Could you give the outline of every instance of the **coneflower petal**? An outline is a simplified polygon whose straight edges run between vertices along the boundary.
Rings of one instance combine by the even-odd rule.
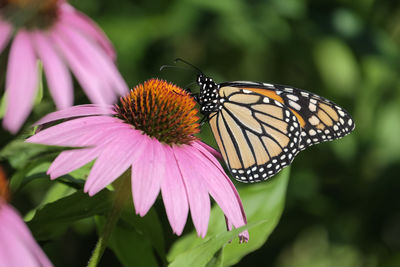
[[[22,219],[12,207],[7,204],[2,204],[0,208],[0,252],[7,255],[0,255],[0,266],[39,266],[48,267],[53,265],[50,262],[47,257],[34,240],[27,226],[24,224]]]
[[[199,236],[204,237],[207,232],[208,224],[210,213],[210,199],[208,193],[207,186],[202,177],[202,172],[199,172],[193,168],[197,165],[196,159],[191,153],[190,147],[185,146],[178,147],[174,147],[174,153],[178,162],[179,167],[181,171],[186,190],[187,190],[187,195],[189,202],[190,210],[193,223]],[[187,164],[192,163],[194,164]]]
[[[8,23],[2,20],[0,20],[0,54],[6,46],[11,36],[12,30],[12,26]]]
[[[165,152],[161,144],[157,140],[147,137],[143,137],[146,141],[146,148],[142,153],[137,155],[132,165],[132,176],[131,180],[132,184],[132,192],[136,213],[143,217],[146,214],[155,201],[160,190],[166,167],[165,164],[166,159]]]
[[[84,62],[82,57],[84,52],[79,50],[79,49],[72,47],[77,44],[70,44],[71,40],[69,40],[65,37],[59,32],[53,31],[51,34],[51,38],[55,43],[60,50],[66,61],[79,82],[91,101],[95,103],[102,104],[110,104],[114,102],[115,98],[112,94],[111,90],[107,86],[105,87],[102,81],[92,70],[88,64]]]
[[[97,115],[112,115],[115,113],[112,105],[85,104],[87,105],[74,106],[67,109],[53,112],[45,116],[33,125],[40,125],[59,120],[64,119],[68,119],[76,117],[90,116]]]
[[[106,116],[96,116],[92,117],[84,117],[62,123],[41,131],[26,140],[27,142],[51,145],[78,147],[94,145],[98,145],[97,136],[103,136],[105,140],[109,131],[120,129],[130,129],[129,125],[124,124],[115,118]]]
[[[168,219],[172,228],[174,233],[181,235],[185,225],[187,219],[189,208],[186,189],[183,180],[182,175],[179,169],[177,160],[174,155],[172,150],[169,146],[165,146],[166,154],[171,155],[166,158],[166,166],[165,175],[161,185],[162,196]]]
[[[112,44],[102,30],[88,17],[84,14],[76,10],[68,4],[62,5],[63,11],[60,18],[62,22],[80,31],[84,34],[89,36],[95,40],[104,50],[111,59],[115,61],[116,55],[114,48]]]
[[[96,73],[99,79],[103,79],[104,83],[108,84],[109,87],[120,95],[125,95],[128,91],[128,87],[113,63],[109,57],[105,53],[105,52],[91,42],[80,33],[68,26],[63,24],[59,24],[56,30],[61,33],[67,38],[71,40],[75,44],[79,44],[79,48],[85,52],[81,55],[87,63],[87,67],[90,67],[93,73]]]
[[[21,30],[17,35],[11,47],[7,71],[6,82],[7,106],[5,115],[3,120],[3,124],[5,128],[9,129],[12,133],[16,133],[28,116],[32,107],[35,94],[37,90],[38,82],[37,63],[33,48],[27,32]]]
[[[73,105],[73,91],[72,80],[69,71],[65,64],[55,50],[49,38],[38,31],[35,31],[30,34],[39,58],[43,63],[44,72],[45,72],[49,88],[58,109],[62,109]]]
[[[129,168],[136,156],[144,145],[137,137],[141,134],[139,131],[132,129],[120,129],[115,131],[116,133],[112,141],[111,141],[106,145],[102,147],[102,151],[95,163],[86,181],[84,190],[90,194],[91,196],[95,194],[111,183],[121,175]]]

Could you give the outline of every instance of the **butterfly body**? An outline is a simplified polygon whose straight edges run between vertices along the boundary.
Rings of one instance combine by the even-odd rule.
[[[346,111],[329,100],[307,91],[291,87],[266,83],[243,81],[228,82],[217,84],[212,79],[200,74],[197,81],[201,89],[196,99],[200,106],[201,113],[208,118],[212,130],[222,155],[230,171],[235,179],[242,182],[257,182],[265,180],[272,176],[291,163],[298,152],[311,145],[340,138],[351,132],[354,128],[354,122]]]

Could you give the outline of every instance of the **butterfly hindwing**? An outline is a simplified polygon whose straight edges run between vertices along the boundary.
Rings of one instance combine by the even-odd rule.
[[[227,86],[220,88],[219,93],[221,105],[219,111],[210,114],[210,125],[224,159],[232,174],[236,179],[242,182],[255,182],[264,180],[272,176],[291,163],[294,157],[299,151],[300,136],[301,130],[297,117],[286,107],[277,100],[240,88]]]
[[[323,142],[341,138],[350,133],[354,129],[355,125],[349,113],[331,101],[315,94],[299,89],[290,87],[276,86],[277,90],[281,91],[280,95],[284,100],[285,104],[300,115],[304,121],[302,128],[302,140],[299,147],[302,150],[311,145]]]

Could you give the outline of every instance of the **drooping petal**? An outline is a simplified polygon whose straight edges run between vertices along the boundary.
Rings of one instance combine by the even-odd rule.
[[[203,147],[209,152],[216,158],[220,160],[223,160],[223,158],[220,152],[219,152],[210,146],[200,141],[196,141],[192,142]]]
[[[231,181],[222,170],[218,168],[215,164],[220,164],[217,162],[212,162],[212,156],[202,147],[198,150],[192,150],[192,154],[196,159],[196,172],[203,172],[203,178],[208,186],[208,191],[223,211],[229,222],[236,228],[243,226],[247,223],[243,207],[239,195]],[[245,239],[249,239],[247,231],[242,234]]]
[[[49,88],[58,109],[66,108],[73,105],[73,89],[71,77],[67,67],[54,48],[49,38],[44,34],[38,31],[34,31],[31,35],[37,53],[39,58],[43,62],[43,66]]]
[[[6,46],[11,36],[12,32],[12,26],[8,23],[1,19],[0,20],[0,54]]]
[[[50,113],[45,116],[40,120],[33,125],[40,125],[58,120],[84,116],[103,115],[111,115],[115,114],[115,112],[112,105],[104,105],[90,104],[85,105],[81,105],[75,106],[54,112]]]
[[[84,53],[86,52],[79,50],[74,46],[78,45],[71,42],[73,41],[63,36],[57,31],[53,30],[51,33],[51,38],[55,43],[64,57],[72,71],[81,85],[83,89],[88,96],[91,102],[101,104],[110,104],[114,102],[115,96],[112,91],[109,87],[105,85],[99,73],[93,73],[93,69],[88,63],[84,61]]]
[[[132,186],[132,192],[136,213],[143,217],[146,214],[157,198],[163,179],[165,171],[165,165],[166,155],[163,146],[155,139],[151,139],[146,136],[146,150],[138,157],[136,157],[132,165],[132,174],[131,178]]]
[[[207,184],[204,182],[202,172],[198,172],[193,168],[197,165],[196,159],[191,153],[191,147],[187,145],[183,145],[179,147],[172,147],[179,166],[183,179],[187,193],[190,209],[192,220],[199,236],[204,238],[207,232],[208,224],[210,213],[210,200],[209,198]],[[194,164],[187,164],[192,163]]]
[[[67,121],[41,131],[26,140],[26,142],[48,145],[78,147],[99,145],[98,136],[103,136],[102,140],[106,139],[109,132],[120,129],[132,129],[129,125],[124,123],[117,118],[105,116],[94,116],[90,117],[85,117]]]
[[[114,139],[108,144],[103,147],[101,152],[94,165],[85,184],[84,191],[89,193],[91,197],[111,183],[126,171],[140,152],[140,151],[145,149],[142,140],[146,137],[134,129],[123,129],[115,132]]]
[[[14,209],[6,204],[1,204],[0,209],[0,244],[4,244],[1,250],[8,250],[8,254],[5,258],[1,257],[0,260],[0,266],[42,266],[44,267],[53,266],[49,260],[38,245],[34,240],[29,230],[22,219]]]
[[[3,126],[15,134],[18,131],[29,114],[31,110],[33,103],[38,81],[37,64],[33,48],[28,33],[23,30],[21,30],[16,36],[11,47],[10,52],[6,78],[6,89],[7,99],[6,112],[3,121]]]
[[[92,38],[100,45],[110,58],[114,61],[116,58],[116,54],[112,44],[101,29],[88,17],[84,14],[80,12],[75,10],[74,8],[67,4],[62,5],[61,19],[62,23],[69,25],[80,31],[84,34]]]
[[[63,35],[74,42],[74,43],[78,44],[81,50],[85,51],[84,55],[87,61],[98,75],[104,76],[104,81],[108,83],[111,88],[117,92],[120,96],[125,95],[128,91],[128,87],[118,71],[112,61],[97,45],[86,38],[83,35],[64,24],[59,24],[56,30],[63,34]]]
[[[186,189],[183,180],[183,178],[178,166],[177,160],[172,150],[169,146],[165,146],[166,154],[166,165],[164,178],[162,182],[161,187],[162,196],[168,219],[173,230],[177,235],[181,235],[187,219],[189,208]]]
[[[221,208],[227,218],[228,228],[230,230],[232,229],[232,225],[237,228],[247,224],[247,220],[245,214],[239,195],[235,187],[229,178],[225,173],[222,167],[219,163],[213,156],[209,154],[207,149],[198,142],[193,142],[191,145],[199,150],[193,154],[201,161],[209,167],[205,167],[209,175],[205,175],[205,180],[208,184],[209,192]],[[249,239],[249,234],[247,230],[240,234],[245,242]],[[208,162],[204,161],[208,158]],[[205,170],[201,168],[199,171]]]

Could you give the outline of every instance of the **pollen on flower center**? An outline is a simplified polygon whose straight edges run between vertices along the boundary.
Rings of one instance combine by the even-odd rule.
[[[13,24],[17,27],[23,27],[28,29],[41,28],[47,28],[54,24],[54,23],[58,17],[60,0],[4,0],[0,2],[0,15]]]
[[[155,79],[151,79],[133,88],[128,95],[120,98],[120,102],[114,106],[117,113],[117,117],[132,125],[137,129],[149,136],[154,137],[161,142],[171,145],[174,144],[187,144],[196,139],[193,135],[199,132],[199,128],[197,112],[194,108],[196,104],[193,98],[184,90],[172,84],[162,80]]]

